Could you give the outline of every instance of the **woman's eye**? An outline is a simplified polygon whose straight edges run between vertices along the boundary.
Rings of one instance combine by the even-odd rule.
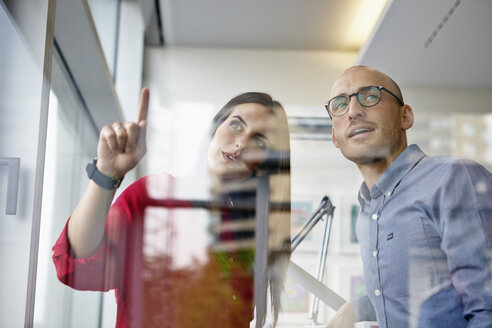
[[[267,145],[265,141],[258,137],[255,137],[253,140],[256,146],[261,149],[267,149]]]
[[[237,132],[241,132],[243,129],[241,123],[235,120],[234,120],[232,121],[231,121],[230,125],[233,130]]]

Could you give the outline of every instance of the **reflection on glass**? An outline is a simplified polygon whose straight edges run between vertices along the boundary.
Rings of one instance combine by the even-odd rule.
[[[489,135],[491,130],[490,115],[482,114],[453,113],[455,114],[437,115],[428,115],[417,121],[414,126],[409,132],[411,143],[415,143],[421,146],[422,150],[430,155],[451,154],[468,158],[475,160],[489,169],[492,169],[492,161],[490,160],[491,148]]]
[[[216,115],[211,124],[211,140],[194,173],[187,177],[174,178],[167,174],[148,175],[134,183],[121,194],[109,210],[103,207],[111,202],[114,193],[94,178],[52,250],[59,280],[72,287],[81,290],[104,290],[115,289],[118,305],[117,326],[146,327],[248,327],[253,319],[255,281],[266,293],[269,284],[275,321],[280,307],[280,296],[290,251],[290,174],[289,137],[285,112],[279,103],[262,93],[245,93],[232,99]],[[97,169],[116,180],[133,168],[143,155],[148,94],[144,89],[137,122],[132,126],[116,123],[103,129],[99,143]],[[257,204],[258,180],[267,178],[269,182],[269,202],[267,251],[264,260],[268,265],[266,272],[254,272],[253,263],[263,252],[256,252],[255,214]],[[257,326],[262,326],[265,318],[257,308]]]

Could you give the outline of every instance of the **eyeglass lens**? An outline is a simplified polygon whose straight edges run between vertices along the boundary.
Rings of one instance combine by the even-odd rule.
[[[381,96],[380,89],[375,86],[369,86],[363,88],[356,93],[349,95],[341,95],[333,98],[329,103],[328,108],[332,115],[337,116],[343,115],[348,111],[348,107],[351,97],[355,95],[359,103],[364,107],[368,107],[376,105],[379,101]]]

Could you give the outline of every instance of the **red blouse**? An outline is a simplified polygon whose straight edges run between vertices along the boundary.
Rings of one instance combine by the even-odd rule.
[[[172,213],[176,203],[154,199],[149,196],[149,185],[153,183],[153,179],[166,182],[163,187],[172,186],[174,179],[168,175],[154,175],[139,179],[125,190],[112,205],[107,218],[104,239],[98,250],[89,258],[76,258],[71,254],[66,225],[53,248],[53,259],[59,281],[77,290],[107,291],[114,288],[117,305],[117,314],[116,327],[248,327],[253,315],[253,286],[252,269],[248,263],[252,263],[252,259],[244,259],[255,255],[252,251],[213,252],[209,249],[204,250],[204,259],[189,259],[190,265],[177,268],[174,264],[178,252],[157,252],[149,255],[144,252],[144,220],[147,207],[167,208],[166,213]],[[177,207],[191,207],[190,203],[180,202]],[[173,238],[179,238],[179,233],[173,232]],[[171,198],[168,190],[165,197]]]

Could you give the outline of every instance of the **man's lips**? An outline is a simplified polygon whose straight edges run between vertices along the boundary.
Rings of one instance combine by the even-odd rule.
[[[357,127],[355,127],[350,129],[349,132],[348,137],[351,138],[355,136],[367,133],[373,132],[374,130],[374,128],[366,126],[363,127],[361,126]]]

